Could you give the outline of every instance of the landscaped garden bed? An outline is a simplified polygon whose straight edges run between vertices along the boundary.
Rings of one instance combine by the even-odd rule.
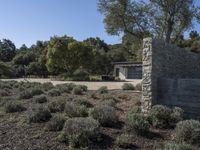
[[[105,86],[96,91],[88,91],[86,86],[80,85],[76,85],[71,83],[54,86],[50,83],[41,84],[39,83],[29,83],[12,81],[8,82],[4,82],[0,81],[0,149],[15,149],[20,150],[31,149],[61,149],[80,149],[82,148],[89,149],[162,149],[171,150],[172,148],[179,149],[183,148],[192,149],[198,149],[200,123],[194,120],[184,121],[184,112],[179,108],[175,108],[171,109],[160,105],[154,106],[149,115],[145,115],[141,112],[140,105],[141,93],[134,91],[130,85],[125,88],[127,90],[108,90]]]

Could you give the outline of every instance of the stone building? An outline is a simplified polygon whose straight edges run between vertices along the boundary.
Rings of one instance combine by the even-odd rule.
[[[190,52],[189,50],[180,48],[175,45],[166,43],[163,41],[150,38],[146,38],[143,42],[143,65],[142,70],[143,68],[142,91],[142,110],[147,113],[153,105],[160,104],[165,105],[172,108],[176,106],[184,109],[186,116],[190,118],[200,119],[200,55],[195,53]]]

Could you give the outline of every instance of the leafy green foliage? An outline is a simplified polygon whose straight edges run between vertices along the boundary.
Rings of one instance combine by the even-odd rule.
[[[106,31],[112,35],[120,35],[121,33],[126,35],[130,35],[140,40],[141,40],[145,37],[152,35],[159,38],[164,39],[168,43],[174,40],[177,40],[177,38],[191,27],[194,21],[199,20],[199,8],[195,5],[194,0],[185,1],[179,0],[172,0],[168,1],[164,0],[137,1],[123,0],[99,0],[98,6],[99,10],[105,17],[104,19]]]
[[[14,77],[14,71],[9,63],[2,62],[0,59],[0,77],[3,78],[10,78]]]
[[[24,90],[26,91],[22,91],[19,96],[20,99],[29,99],[33,97],[32,93],[28,90]]]
[[[44,95],[43,95],[36,97],[35,100],[36,103],[46,103],[47,101],[47,97]]]
[[[66,102],[65,100],[56,100],[58,101],[53,101],[48,104],[48,107],[51,113],[61,112],[64,111]]]
[[[103,86],[99,88],[98,91],[100,94],[108,93],[108,89],[107,86]]]
[[[168,42],[173,41],[172,37],[175,37],[175,40],[183,33],[192,26],[193,22],[199,19],[199,8],[194,4],[195,0],[184,1],[180,0],[172,0],[168,1],[160,0],[151,0],[153,7],[154,5],[154,10],[156,14],[154,19],[158,22],[155,23],[159,26],[158,27],[157,31],[159,32],[159,36],[162,38],[165,38],[166,42]],[[187,15],[187,18],[184,16]],[[163,33],[160,31],[164,31]]]
[[[18,53],[17,54],[13,59],[13,62],[14,64],[20,66],[18,65],[23,65],[28,66],[31,62],[35,61],[35,57],[36,57],[34,53],[30,51],[21,51]]]
[[[75,41],[72,37],[64,36],[62,37],[53,37],[48,41],[38,41],[29,48],[25,45],[22,45],[17,51],[13,49],[16,49],[11,41],[7,40],[2,40],[0,43],[0,61],[1,59],[0,66],[1,78],[25,77],[29,75],[32,75],[40,77],[48,77],[48,75],[58,75],[65,74],[63,79],[78,80],[89,80],[89,74],[103,75],[101,74],[107,75],[111,73],[113,69],[112,62],[119,61],[125,61],[128,55],[127,51],[123,49],[121,44],[111,46],[107,44],[99,38],[89,38],[81,42]],[[5,57],[11,57],[8,59]]]
[[[151,120],[152,125],[157,128],[165,128],[169,127],[169,122],[170,118],[171,110],[165,106],[161,105],[157,105],[153,106],[151,110],[149,115]]]
[[[103,75],[101,74],[106,74],[106,75],[112,72],[113,66],[112,66],[111,62],[118,61],[123,61],[117,56],[123,56],[123,55],[118,53],[119,50],[114,48],[113,47],[113,51],[108,44],[107,44],[102,40],[98,37],[94,38],[89,38],[83,41],[85,43],[91,47],[93,48],[93,62],[89,65],[92,67],[91,70],[92,74]],[[94,78],[93,78],[93,79],[97,80]]]
[[[182,143],[184,144],[169,143],[165,144],[165,150],[194,150],[195,149],[192,145],[186,144]]]
[[[27,109],[20,103],[18,102],[7,102],[5,106],[5,112],[8,113],[21,112]]]
[[[133,84],[129,83],[124,83],[122,87],[123,90],[135,90],[135,88]]]
[[[137,106],[135,106],[131,108],[128,113],[130,114],[141,113],[142,113],[141,107]]]
[[[95,47],[93,48],[97,51],[105,51],[105,52],[109,51],[109,46],[102,40],[98,37],[94,38],[90,37],[92,38],[88,38],[85,40],[83,42],[90,46]]]
[[[117,118],[116,112],[114,108],[109,106],[97,106],[93,108],[89,111],[89,116],[99,121],[99,123],[103,126],[115,126],[115,125],[118,121],[118,116]]]
[[[113,67],[111,63],[112,63],[112,59],[109,55],[108,53],[103,52],[101,53],[97,51],[95,54],[94,59],[94,61],[92,65],[92,73],[102,75],[102,74],[106,74],[106,75],[111,73],[113,68]]]
[[[200,142],[200,122],[196,120],[184,120],[186,121],[182,121],[178,123],[175,130],[176,140],[181,143],[185,142],[185,143],[197,145],[200,145],[199,140]]]
[[[190,39],[183,39],[183,38],[176,42],[176,43],[179,47],[187,49],[191,51],[192,52],[196,53],[200,53],[200,37],[197,32],[193,31],[191,31],[190,35],[191,33],[191,35]]]
[[[141,83],[138,83],[135,87],[136,90],[141,91],[142,91],[142,87]]]
[[[61,141],[64,141],[68,143],[70,147],[87,147],[89,143],[90,142],[99,136],[99,125],[98,121],[95,120],[91,118],[71,118],[73,119],[68,119],[65,123],[65,125],[62,131],[62,132],[59,137]]]
[[[70,91],[67,85],[65,84],[60,84],[55,86],[57,87],[55,88],[60,89],[58,90],[62,93],[70,93]]]
[[[4,89],[5,90],[1,90],[0,92],[0,96],[9,96],[10,94],[10,92],[9,91]]]
[[[34,123],[40,123],[49,121],[52,116],[50,112],[47,108],[43,107],[39,107],[38,109],[29,116],[29,122]]]
[[[48,131],[61,131],[63,129],[65,121],[66,121],[66,118],[64,116],[60,115],[57,115],[51,118],[51,119],[46,125],[45,129]]]
[[[103,105],[107,105],[113,107],[115,107],[117,103],[116,102],[115,100],[111,99],[103,101]]]
[[[79,85],[77,86],[81,88],[83,92],[87,92],[88,88],[86,85]]]
[[[137,133],[138,134],[142,135],[148,132],[150,127],[149,121],[148,123],[146,116],[145,118],[144,114],[140,113],[140,112],[139,108],[138,111],[136,107],[135,109],[133,109],[126,114],[126,121],[125,121],[127,129],[131,130]]]
[[[130,135],[126,134],[123,134],[119,135],[116,139],[115,144],[121,148],[125,148],[126,149],[131,148],[132,144],[132,139],[131,141],[132,137]]]
[[[84,43],[75,41],[74,39],[70,37],[65,36],[63,37],[52,37],[48,45],[47,62],[47,66],[49,71],[53,71],[56,69],[63,69],[65,70],[71,75],[74,71],[82,66],[83,67],[88,67],[90,64],[92,58],[92,49]]]
[[[185,115],[184,114],[184,110],[178,107],[173,107],[175,108],[171,109],[165,106],[161,105],[157,105],[153,106],[149,114],[149,120],[150,120],[152,125],[157,128],[166,128],[173,127],[180,121],[184,120]]]
[[[133,1],[126,1],[128,0],[122,1],[103,0],[99,0],[99,11],[105,16],[104,20],[107,32],[112,35],[118,35],[123,32],[132,34],[133,35],[137,36],[142,39],[147,31],[148,31],[150,22],[148,20],[149,7],[139,2]],[[140,15],[138,14],[140,11]],[[136,19],[131,19],[134,18]]]
[[[43,83],[42,86],[43,90],[46,91],[50,90],[54,88],[53,84],[50,82],[45,82],[47,83]]]
[[[67,83],[69,84],[64,84],[67,86],[70,91],[72,91],[74,88],[75,87],[77,86],[73,83]]]
[[[15,55],[16,53],[16,48],[13,42],[7,39],[2,39],[4,40],[0,40],[0,60],[6,62],[11,61]]]
[[[83,91],[81,87],[79,86],[77,86],[73,88],[73,94],[78,95],[82,95],[83,93]]]
[[[89,79],[89,74],[86,70],[82,69],[77,69],[73,74],[73,80],[80,81],[88,81]]]
[[[37,87],[33,87],[35,88],[30,89],[30,92],[32,96],[40,95],[44,93],[42,90]]]
[[[50,90],[49,90],[47,94],[50,96],[55,97],[56,96],[60,96],[61,95],[61,91],[60,93],[59,89],[52,89]]]
[[[67,102],[65,106],[65,112],[68,117],[86,117],[88,115],[86,107],[83,105],[79,105],[75,103],[69,102]]]
[[[178,107],[174,107],[172,110],[170,117],[170,122],[173,126],[174,125],[179,122],[184,120],[184,110]]]
[[[74,100],[75,103],[79,105],[83,105],[88,108],[88,107],[92,107],[93,105],[86,99],[82,98],[78,98]]]

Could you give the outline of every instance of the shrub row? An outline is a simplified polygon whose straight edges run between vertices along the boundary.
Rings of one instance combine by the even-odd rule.
[[[142,87],[141,83],[138,83],[135,87],[133,84],[129,83],[125,83],[122,85],[122,89],[125,90],[135,90],[142,91]]]
[[[175,129],[176,139],[179,143],[185,143],[189,144],[196,145],[200,146],[200,122],[196,120],[184,120],[186,121],[182,121],[178,123]]]
[[[184,118],[184,113],[183,109],[176,107],[174,107],[171,111],[171,109],[165,106],[161,105],[157,105],[153,106],[151,110],[149,115],[149,119],[151,123],[154,126],[152,127],[161,128],[166,128],[175,126],[178,122],[183,120]]]
[[[93,108],[89,111],[89,116],[99,121],[99,123],[103,126],[115,126],[116,122],[117,124],[118,118],[117,116],[114,108],[109,106],[97,106]]]
[[[148,121],[146,116],[143,116],[145,115],[141,113],[141,108],[139,107],[134,107],[126,114],[126,118],[125,122],[127,130],[130,130],[136,133],[137,134],[143,135],[144,134],[148,132],[150,127],[150,125]]]
[[[88,116],[87,108],[85,106],[76,104],[71,102],[67,102],[65,106],[65,112],[68,117],[84,117]]]
[[[50,112],[47,108],[43,107],[39,107],[38,110],[37,110],[30,115],[29,118],[29,122],[35,123],[39,123],[49,121],[52,116]]]
[[[17,102],[7,102],[4,108],[5,108],[5,112],[8,113],[21,112],[27,109],[21,104],[23,103]]]
[[[63,129],[61,134],[59,136],[60,141],[65,142],[72,148],[77,147],[87,147],[91,141],[93,141],[98,138],[99,132],[99,125],[98,121],[95,120],[91,118],[71,118],[66,121]]]
[[[60,115],[57,115],[51,118],[51,119],[46,125],[45,129],[48,131],[61,131],[63,128],[66,118],[64,116]]]

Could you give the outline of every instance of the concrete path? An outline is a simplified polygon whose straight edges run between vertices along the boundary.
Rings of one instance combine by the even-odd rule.
[[[9,81],[14,80],[20,82],[20,81],[29,82],[38,82],[42,83],[49,82],[53,83],[54,85],[68,83],[72,83],[85,85],[87,86],[89,90],[96,90],[101,87],[103,86],[107,86],[109,90],[116,89],[121,89],[122,85],[125,83],[133,83],[131,84],[135,85],[142,82],[140,81],[142,80],[130,80],[125,82],[119,81],[121,82],[116,81],[112,82],[98,81],[97,82],[91,81],[88,82],[84,81],[56,81],[49,79],[43,79],[27,78],[20,78],[18,79],[0,79],[0,80],[5,81]]]

